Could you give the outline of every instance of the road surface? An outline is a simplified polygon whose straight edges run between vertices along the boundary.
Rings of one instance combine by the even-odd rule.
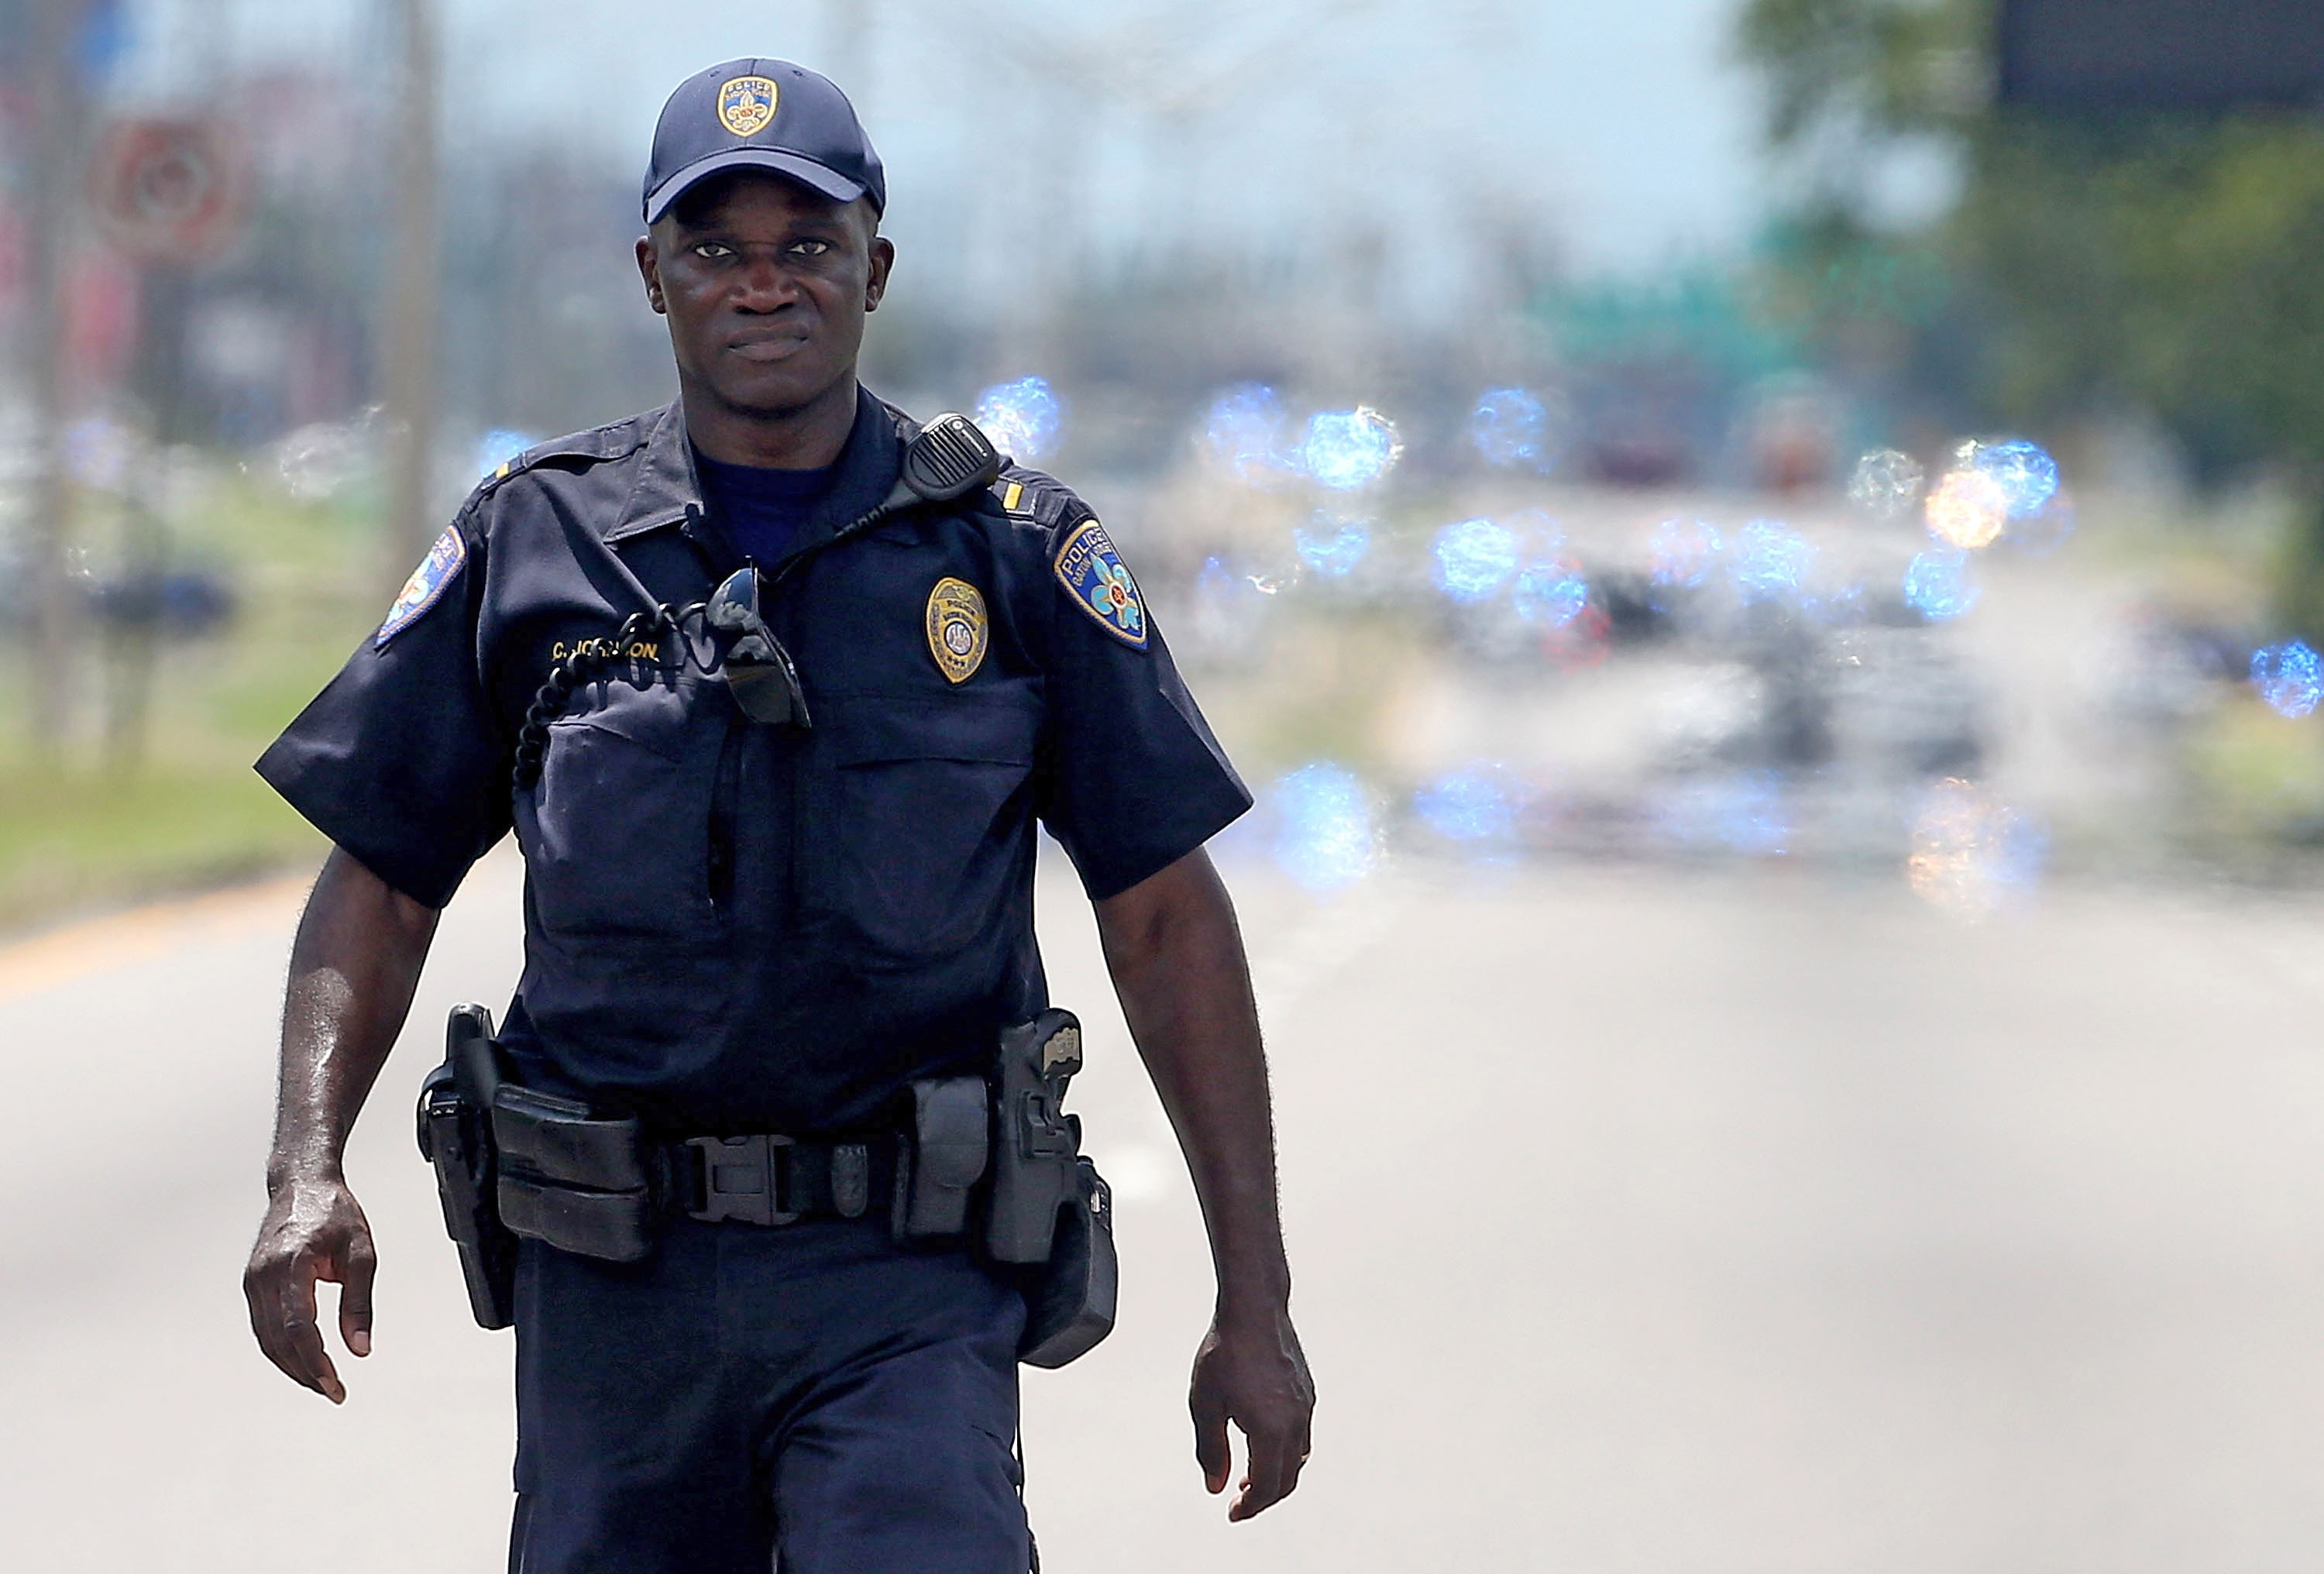
[[[1455,1569],[1677,1574],[2307,1570],[2324,1530],[2324,900],[2059,888],[2025,914],[1964,925],[1886,883],[1842,884],[1778,865],[1711,873],[1633,867],[1476,871],[1405,863],[1328,905],[1235,870],[1277,1071],[1286,1204],[1301,1320],[1322,1393],[1313,1464],[1299,1496],[1254,1524],[1227,1527],[1191,1465],[1182,1391],[1209,1291],[1193,1201],[1109,1001],[1084,906],[1054,866],[1040,892],[1055,990],[1093,1029],[1079,1101],[1118,1187],[1125,1285],[1120,1330],[1076,1367],[1026,1379],[1030,1503],[1050,1569],[1075,1574]],[[469,1325],[408,1111],[454,1000],[503,1001],[516,966],[516,866],[491,859],[447,916],[412,1021],[349,1163],[382,1246],[376,1348],[337,1411],[272,1373],[248,1340],[237,1276],[260,1208],[277,999],[300,888],[284,883],[101,921],[0,951],[0,1040],[13,1096],[0,1158],[1,1542],[23,1570],[487,1571],[502,1568],[510,1459],[510,1339]]]

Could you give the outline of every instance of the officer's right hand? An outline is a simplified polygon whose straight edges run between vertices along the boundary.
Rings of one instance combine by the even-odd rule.
[[[244,1280],[254,1334],[266,1357],[294,1380],[340,1404],[346,1396],[318,1330],[317,1284],[326,1280],[340,1284],[338,1315],[341,1335],[353,1356],[367,1357],[371,1347],[372,1291],[376,1257],[367,1220],[351,1192],[341,1179],[312,1177],[286,1181],[275,1188]]]

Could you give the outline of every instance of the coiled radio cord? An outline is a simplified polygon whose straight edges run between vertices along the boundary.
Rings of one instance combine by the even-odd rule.
[[[1001,473],[1002,459],[985,434],[965,417],[950,412],[935,417],[906,440],[898,482],[883,501],[819,540],[809,543],[753,584],[769,597],[807,560],[910,510],[954,502],[993,482]],[[550,723],[561,714],[572,691],[610,661],[622,658],[645,633],[662,632],[681,642],[680,661],[693,656],[692,646],[685,643],[687,624],[703,620],[708,603],[701,601],[676,610],[666,603],[626,618],[610,641],[583,641],[556,663],[528,710],[518,736],[512,773],[514,792],[521,793],[537,783],[542,769]]]
[[[567,655],[556,661],[529,707],[516,741],[512,787],[519,794],[537,782],[541,772],[551,723],[562,713],[573,690],[587,681],[610,662],[622,658],[648,634],[661,634],[674,640],[683,640],[687,625],[701,617],[706,603],[696,603],[679,609],[662,603],[650,611],[630,614],[609,640],[581,640]],[[691,652],[681,648],[680,661]]]

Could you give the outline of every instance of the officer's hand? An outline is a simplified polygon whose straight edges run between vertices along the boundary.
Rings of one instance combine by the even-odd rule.
[[[340,1284],[339,1329],[349,1351],[359,1358],[370,1353],[374,1249],[365,1216],[342,1180],[307,1179],[286,1182],[275,1189],[244,1276],[244,1290],[257,1341],[267,1358],[294,1380],[341,1404],[346,1395],[325,1348],[318,1328],[317,1283],[325,1279]]]
[[[1227,1517],[1232,1522],[1250,1518],[1293,1491],[1309,1453],[1314,1385],[1287,1312],[1277,1311],[1242,1321],[1215,1321],[1195,1358],[1190,1397],[1197,1458],[1211,1494],[1222,1493],[1228,1483],[1231,1464],[1227,1427],[1230,1420],[1246,1435],[1246,1470]]]

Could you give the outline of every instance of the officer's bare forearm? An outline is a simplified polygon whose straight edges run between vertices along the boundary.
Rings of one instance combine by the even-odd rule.
[[[1185,1153],[1202,1203],[1216,1264],[1222,1319],[1277,1312],[1288,1302],[1289,1275],[1280,1235],[1268,1074],[1244,952],[1231,899],[1205,852],[1198,851],[1137,886],[1096,906],[1102,948],[1128,1022]]]
[[[294,942],[283,1020],[277,1125],[267,1172],[270,1190],[295,1178],[337,1178],[349,1131],[401,1029],[438,923],[438,912],[397,891],[343,850],[333,849],[309,899]]]

